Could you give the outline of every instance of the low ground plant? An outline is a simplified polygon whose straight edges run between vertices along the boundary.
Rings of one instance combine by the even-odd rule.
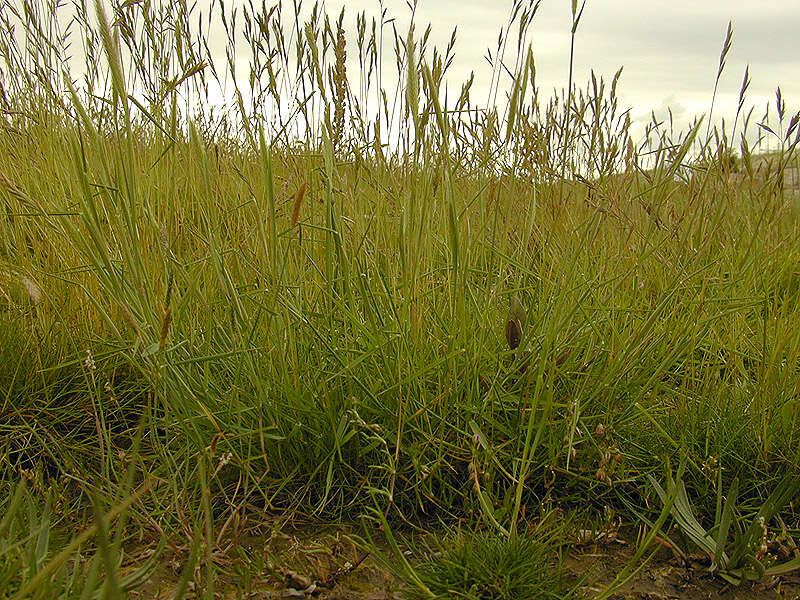
[[[784,526],[783,531],[772,529],[772,520],[791,507],[791,503],[796,500],[800,491],[800,478],[796,475],[788,475],[776,484],[772,492],[755,511],[749,509],[750,517],[746,518],[741,507],[737,505],[739,480],[733,480],[727,493],[723,495],[720,479],[717,497],[717,506],[712,525],[707,531],[700,522],[697,512],[689,500],[684,483],[680,480],[667,479],[667,491],[650,475],[649,479],[660,499],[666,501],[670,490],[674,488],[676,492],[671,513],[680,531],[690,544],[704,552],[710,562],[709,570],[731,584],[738,585],[750,581],[759,581],[800,569],[800,556],[796,555],[797,544]],[[670,547],[686,558],[690,554],[670,542]]]

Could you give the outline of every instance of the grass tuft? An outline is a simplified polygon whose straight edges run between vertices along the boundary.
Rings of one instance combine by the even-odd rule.
[[[543,540],[533,536],[515,536],[510,538],[486,533],[461,533],[440,540],[430,560],[419,565],[416,572],[431,594],[410,592],[409,598],[434,598],[438,599],[463,598],[469,600],[511,600],[520,598],[561,599],[568,597],[568,590],[562,569],[553,559],[553,547],[549,540]]]

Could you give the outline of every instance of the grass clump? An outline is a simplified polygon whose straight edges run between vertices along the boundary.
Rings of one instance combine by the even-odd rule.
[[[444,599],[459,598],[470,600],[562,599],[568,597],[567,588],[562,569],[554,560],[552,542],[535,536],[519,535],[508,537],[486,532],[472,533],[461,532],[452,536],[441,538],[428,561],[417,566],[417,573],[420,581],[428,590],[424,592],[411,592],[410,597],[419,599],[428,598]]]

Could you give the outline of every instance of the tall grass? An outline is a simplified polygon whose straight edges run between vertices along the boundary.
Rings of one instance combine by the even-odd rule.
[[[131,521],[152,530],[206,540],[201,559],[213,582],[213,547],[257,511],[285,511],[325,519],[355,517],[375,501],[390,520],[473,517],[507,533],[523,528],[540,506],[647,506],[652,499],[646,477],[680,454],[687,456],[686,488],[710,509],[721,486],[738,476],[740,500],[764,498],[777,480],[800,466],[800,344],[797,191],[782,185],[782,171],[797,167],[798,121],[777,97],[779,124],[763,124],[760,130],[781,142],[772,176],[761,176],[747,141],[758,124],[737,113],[738,133],[698,120],[687,132],[673,132],[654,119],[641,139],[632,138],[630,115],[616,101],[620,72],[544,100],[537,85],[534,57],[526,36],[539,3],[516,2],[493,60],[493,98],[508,85],[506,103],[475,104],[467,81],[456,96],[446,84],[456,38],[443,50],[431,47],[428,32],[397,31],[386,15],[355,17],[355,44],[348,41],[349,14],[331,20],[316,5],[303,23],[300,7],[215,4],[203,14],[182,2],[66,6],[27,0],[0,9],[0,201],[0,332],[0,486],[26,478],[40,495],[63,478],[70,510],[81,511],[93,493],[118,498],[122,474],[133,459],[158,482],[132,506]],[[521,346],[509,350],[503,332],[511,297],[517,297],[527,315]],[[227,37],[225,61],[212,54],[209,38],[222,30]],[[135,458],[129,452],[138,421],[146,427]],[[573,36],[582,10],[573,4]]]

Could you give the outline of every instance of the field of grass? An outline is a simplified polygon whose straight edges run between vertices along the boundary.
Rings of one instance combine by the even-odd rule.
[[[304,590],[356,574],[366,553],[403,585],[407,598],[606,598],[614,591],[564,579],[562,562],[569,548],[598,541],[622,524],[633,550],[617,584],[660,547],[683,557],[706,555],[705,569],[732,586],[777,579],[800,567],[796,539],[800,532],[800,195],[779,174],[797,167],[798,122],[777,98],[777,121],[760,130],[747,111],[727,116],[728,131],[702,120],[683,133],[655,121],[634,139],[628,112],[616,102],[617,79],[595,78],[549,99],[541,96],[527,36],[536,4],[518,3],[492,56],[497,104],[489,107],[444,84],[454,48],[433,49],[424,31],[395,32],[391,23],[312,13],[305,22],[295,6],[231,8],[219,2],[204,15],[181,2],[61,6],[41,0],[0,3],[0,598],[124,598],[148,586],[167,563],[175,568],[163,597],[245,597],[270,578]],[[294,525],[320,530],[340,526],[323,553],[333,566],[311,581],[280,561],[279,530]],[[758,175],[748,142],[757,130],[783,144],[770,158],[777,176]],[[211,34],[229,39],[227,63],[208,50]],[[232,91],[225,107],[214,106],[216,88]]]

